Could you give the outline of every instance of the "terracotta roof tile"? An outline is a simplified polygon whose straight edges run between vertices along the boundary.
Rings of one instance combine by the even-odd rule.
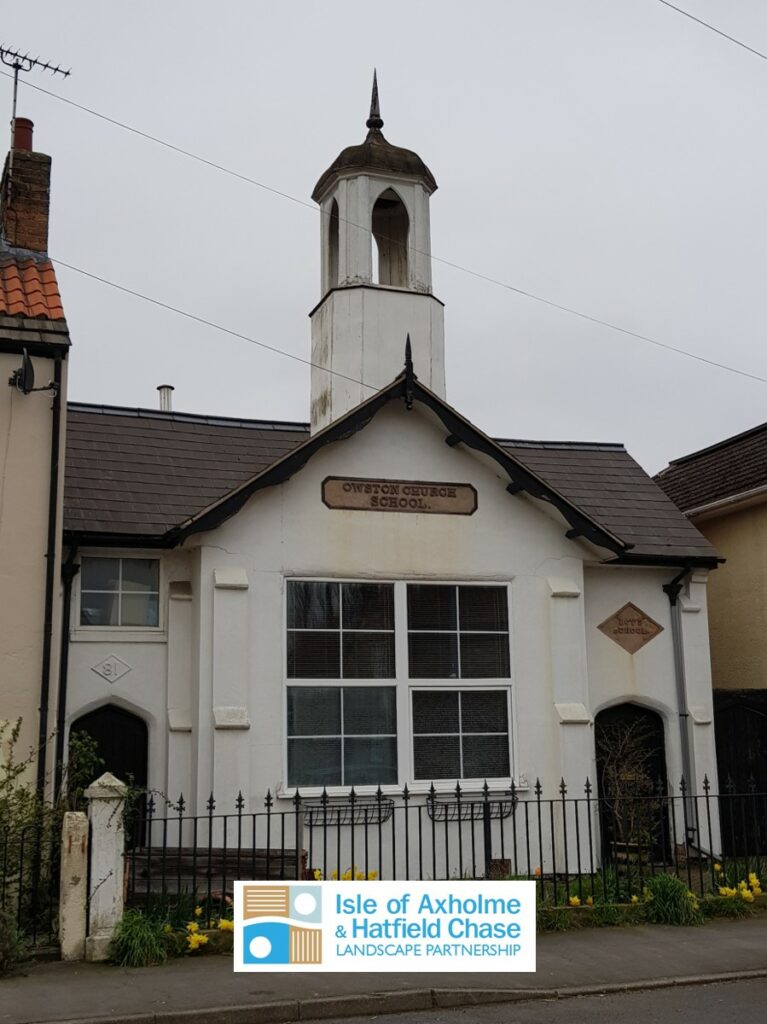
[[[50,260],[38,261],[32,258],[0,256],[0,315],[16,316],[35,319],[64,320],[65,316],[54,269]]]

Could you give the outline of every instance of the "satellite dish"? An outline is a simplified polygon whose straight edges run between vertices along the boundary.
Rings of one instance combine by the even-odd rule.
[[[15,387],[25,395],[34,390],[35,379],[32,361],[25,347],[23,352],[21,368],[15,370],[9,381],[9,385]]]

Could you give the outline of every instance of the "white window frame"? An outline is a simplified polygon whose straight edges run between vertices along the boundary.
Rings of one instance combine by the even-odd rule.
[[[282,754],[282,783],[278,788],[278,796],[293,797],[297,788],[288,784],[287,688],[300,686],[319,687],[338,687],[392,686],[396,688],[397,752],[398,782],[380,787],[384,794],[397,795],[406,783],[412,794],[427,794],[432,783],[414,780],[412,690],[503,690],[507,692],[510,777],[486,779],[492,790],[509,789],[512,779],[519,780],[518,789],[526,788],[519,776],[516,754],[519,748],[515,712],[515,705],[512,585],[512,579],[426,579],[416,576],[403,576],[399,578],[363,576],[358,577],[297,574],[283,577],[282,649],[283,653],[282,722],[283,733]],[[393,678],[336,679],[320,678],[289,678],[287,673],[288,659],[287,595],[288,583],[293,582],[394,584],[394,602],[395,674]],[[505,587],[507,596],[509,659],[509,677],[499,678],[409,679],[408,654],[407,584]],[[467,794],[482,791],[485,779],[445,779],[433,781],[437,793],[452,793],[458,782]],[[339,785],[326,788],[328,796],[347,796],[352,787],[348,785]],[[301,794],[309,799],[321,796],[324,787],[300,787]],[[354,786],[355,794],[375,795],[378,786]]]
[[[156,549],[131,549],[130,553],[120,550],[96,548],[88,548],[80,551],[77,561],[80,567],[73,590],[73,606],[71,612],[70,640],[77,642],[163,642],[167,639],[166,612],[167,581],[163,557]],[[157,561],[159,566],[158,626],[149,626],[88,625],[81,623],[82,593],[82,560],[89,557],[99,558],[136,559],[151,559]]]

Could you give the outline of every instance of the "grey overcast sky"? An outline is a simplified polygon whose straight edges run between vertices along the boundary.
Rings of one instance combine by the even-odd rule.
[[[390,0],[386,4],[344,0],[274,2],[158,0],[3,3],[0,41],[74,68],[67,81],[36,73],[24,79],[304,200],[339,150],[364,138],[372,68],[377,65],[386,137],[419,152],[435,174],[440,188],[432,199],[433,255],[695,353],[767,377],[765,302],[767,274],[767,63],[653,0]],[[22,86],[18,113],[36,121],[35,148],[53,155],[51,256],[303,357],[309,357],[309,311],[319,296],[319,218],[314,211],[192,161]],[[767,386],[647,345],[437,263],[434,267],[435,293],[445,302],[448,400],[492,435],[506,437],[622,441],[648,470],[767,419]],[[176,410],[260,418],[307,419],[309,368],[186,320],[60,267],[58,275],[73,340],[70,399],[154,408],[158,383],[174,383]],[[767,52],[767,4],[762,0],[679,0],[679,6]],[[4,108],[10,117],[11,82],[0,77]]]

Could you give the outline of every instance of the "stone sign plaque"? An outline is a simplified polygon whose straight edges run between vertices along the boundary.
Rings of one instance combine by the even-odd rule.
[[[599,630],[609,637],[630,654],[634,654],[663,631],[663,627],[632,603],[628,603],[598,626]]]
[[[322,483],[322,500],[329,508],[336,509],[426,514],[472,515],[477,509],[477,492],[472,485],[439,482],[339,477],[328,477]]]

